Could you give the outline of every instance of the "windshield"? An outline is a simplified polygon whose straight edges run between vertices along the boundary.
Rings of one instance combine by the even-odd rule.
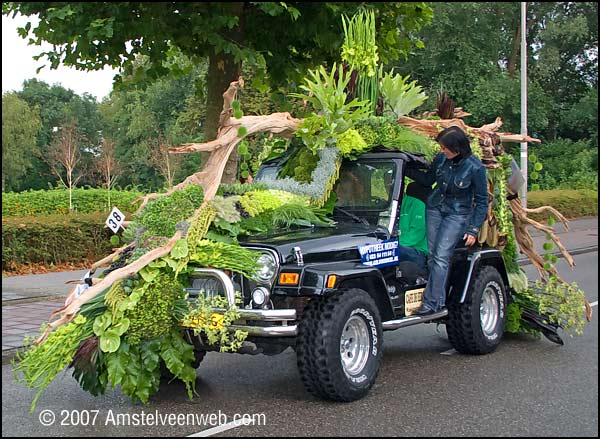
[[[392,214],[397,205],[393,200],[393,192],[396,182],[396,174],[397,168],[394,161],[388,160],[361,159],[354,161],[346,161],[341,165],[339,176],[333,189],[336,199],[333,215],[336,221],[347,222],[358,222],[375,226],[379,225],[391,231],[390,222],[396,217]],[[255,181],[259,181],[277,178],[282,165],[277,162],[273,162],[262,166],[257,174]]]
[[[386,161],[366,161],[345,162],[341,167],[339,177],[333,190],[338,198],[335,204],[334,216],[339,220],[343,219],[338,213],[346,214],[345,220],[349,220],[347,212],[374,225],[379,225],[388,229],[393,204],[392,199],[396,175],[396,167],[394,162]]]

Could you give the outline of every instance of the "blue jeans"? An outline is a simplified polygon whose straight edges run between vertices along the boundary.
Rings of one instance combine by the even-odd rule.
[[[399,262],[408,261],[413,262],[419,266],[422,270],[427,271],[427,255],[418,250],[417,249],[399,244]]]
[[[436,208],[427,208],[427,226],[429,254],[428,259],[429,276],[424,296],[423,303],[432,310],[438,311],[445,306],[446,292],[446,285],[448,277],[450,260],[454,252],[455,246],[464,235],[466,226],[471,214],[461,215],[445,213]]]

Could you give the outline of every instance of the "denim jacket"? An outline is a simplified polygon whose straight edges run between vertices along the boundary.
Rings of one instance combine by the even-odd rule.
[[[481,161],[472,154],[456,163],[449,159],[442,153],[438,153],[427,171],[412,169],[407,169],[406,175],[421,184],[427,186],[437,183],[427,200],[427,206],[438,208],[445,214],[471,215],[465,232],[471,235],[477,236],[488,211],[488,199],[486,170]]]

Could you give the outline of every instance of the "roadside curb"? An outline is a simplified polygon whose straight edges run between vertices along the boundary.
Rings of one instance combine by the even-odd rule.
[[[586,253],[597,252],[598,250],[598,245],[594,245],[592,246],[584,247],[571,250],[568,250],[568,253],[573,256]],[[520,265],[532,265],[531,261],[528,257],[524,256],[525,257],[518,258],[517,263]],[[564,258],[564,255],[560,251],[552,253],[553,255],[559,258]]]
[[[67,296],[65,295],[60,296],[52,295],[47,295],[43,296],[38,296],[25,298],[2,300],[2,307],[7,306],[18,305],[26,303],[42,302],[43,301],[65,300]]]

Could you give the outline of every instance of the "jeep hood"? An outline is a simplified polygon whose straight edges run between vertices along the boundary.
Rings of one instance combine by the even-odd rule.
[[[282,262],[295,262],[293,255],[293,247],[299,247],[305,263],[318,262],[327,262],[357,260],[361,259],[357,247],[367,244],[377,243],[388,238],[388,232],[384,229],[357,223],[340,222],[333,227],[300,228],[267,235],[255,235],[247,237],[240,237],[240,244],[245,247],[259,247],[272,249],[277,251]]]

